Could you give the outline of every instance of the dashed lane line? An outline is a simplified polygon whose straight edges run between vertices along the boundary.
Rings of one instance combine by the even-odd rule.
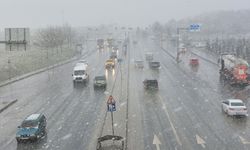
[[[174,125],[172,121],[168,112],[168,111],[167,107],[163,107],[165,108],[163,109],[170,123],[171,127],[176,139],[177,143],[181,146],[182,146],[182,143],[178,135]],[[162,106],[166,106],[163,101],[162,97],[159,95],[158,94],[159,99],[162,104]]]

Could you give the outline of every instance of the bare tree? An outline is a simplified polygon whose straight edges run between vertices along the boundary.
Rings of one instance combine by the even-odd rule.
[[[56,49],[58,54],[58,52],[59,48],[60,49],[62,54],[62,52],[63,46],[66,45],[69,47],[67,48],[71,48],[74,42],[75,33],[71,27],[67,24],[63,25],[65,26],[50,26],[46,28],[40,29],[36,32],[35,36],[34,45],[42,49],[48,49],[52,50]]]
[[[63,33],[64,35],[63,36],[65,41],[65,45],[66,43],[70,49],[74,43],[75,39],[73,39],[77,36],[76,35],[72,28],[69,24],[64,24],[62,28],[63,29]]]

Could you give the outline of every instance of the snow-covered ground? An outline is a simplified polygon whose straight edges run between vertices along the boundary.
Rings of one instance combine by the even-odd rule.
[[[25,74],[45,67],[48,66],[55,64],[68,59],[72,58],[76,53],[73,49],[70,49],[65,47],[62,51],[60,50],[41,50],[31,46],[32,47],[28,50],[24,51],[25,50],[6,51],[4,45],[0,45],[0,82],[7,80],[11,77],[11,78]],[[47,59],[47,51],[49,56]]]

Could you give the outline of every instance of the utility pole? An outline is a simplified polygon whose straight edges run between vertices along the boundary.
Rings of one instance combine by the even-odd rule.
[[[179,41],[180,31],[200,31],[200,29],[201,25],[199,24],[191,24],[189,27],[185,28],[181,28],[177,27],[177,40],[176,44],[177,42],[176,48],[177,46],[177,55],[176,59],[177,63],[181,62],[179,60],[180,51],[179,50]]]
[[[12,77],[11,72],[11,55],[9,52],[8,63],[8,68],[9,72],[8,76],[10,77],[8,77],[9,81],[10,81]],[[9,87],[10,89],[10,94],[12,100],[13,98],[13,90],[12,85],[11,83]]]
[[[163,35],[161,31],[160,36],[160,47],[163,48]]]
[[[9,73],[9,77],[8,77],[10,81],[11,79],[11,60],[9,56],[8,61],[8,65]]]
[[[176,44],[177,42],[176,48],[177,46],[177,53],[176,60],[178,64],[180,62],[179,57],[180,53],[179,48],[179,40],[180,32],[181,30],[186,31],[190,29],[188,28],[177,28],[177,40]]]
[[[110,95],[107,102],[107,111],[111,112],[111,120],[112,134],[114,137],[114,126],[113,115],[113,111],[116,111],[116,104],[114,103],[116,103],[112,96],[113,95]]]

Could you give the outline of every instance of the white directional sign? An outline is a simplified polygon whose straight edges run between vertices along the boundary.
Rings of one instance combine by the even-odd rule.
[[[198,135],[196,135],[196,139],[197,143],[198,144],[202,146],[202,148],[206,148],[205,147],[206,142]]]
[[[189,31],[200,31],[201,25],[199,24],[191,24],[189,27]]]
[[[160,150],[160,147],[161,143],[159,139],[156,135],[154,135],[153,144],[156,145],[156,150]]]
[[[241,141],[244,145],[249,144],[250,144],[250,141],[248,141],[244,138],[240,136],[239,137]]]

